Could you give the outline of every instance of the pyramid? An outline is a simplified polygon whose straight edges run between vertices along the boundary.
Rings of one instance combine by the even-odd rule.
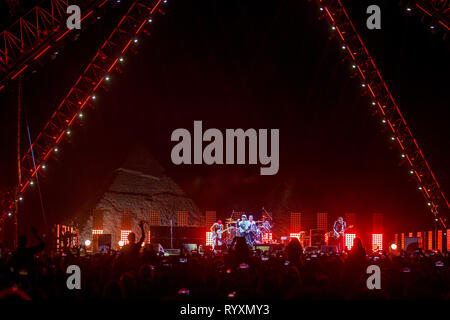
[[[122,212],[127,211],[132,213],[132,230],[139,238],[140,234],[138,224],[140,220],[150,222],[150,211],[160,212],[161,226],[169,226],[171,219],[175,227],[177,225],[178,211],[188,211],[188,226],[194,226],[199,227],[204,226],[204,217],[196,205],[172,179],[165,175],[163,167],[153,158],[149,152],[142,147],[135,147],[129,154],[123,164],[112,172],[111,183],[100,196],[93,209],[103,210],[103,234],[112,234],[112,244],[114,248],[120,239],[120,232],[122,220]],[[93,219],[92,214],[80,229],[80,241],[92,238]]]

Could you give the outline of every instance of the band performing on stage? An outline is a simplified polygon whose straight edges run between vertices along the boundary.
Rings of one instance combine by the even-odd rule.
[[[243,214],[234,221],[233,217],[226,219],[226,225],[225,227],[220,219],[209,228],[212,233],[212,249],[214,250],[222,245],[231,243],[234,237],[244,237],[249,246],[253,246],[257,244],[262,244],[264,241],[264,235],[272,231],[273,224],[273,220],[269,213],[262,214],[261,220],[255,221],[253,215],[249,215]]]
[[[225,226],[220,219],[209,228],[212,235],[212,248],[215,252],[219,248],[230,245],[234,237],[240,237],[245,238],[245,242],[251,247],[267,243],[269,238],[264,236],[272,232],[273,226],[273,219],[271,215],[266,212],[262,215],[261,220],[255,220],[253,215],[242,214],[233,221],[233,211],[232,217],[225,220]],[[347,230],[353,228],[353,225],[348,226],[343,217],[339,217],[334,223],[331,231],[322,234],[321,244],[334,247],[336,252],[343,252],[345,249],[345,234]],[[300,242],[305,247],[312,245],[310,237],[302,230],[297,233]]]

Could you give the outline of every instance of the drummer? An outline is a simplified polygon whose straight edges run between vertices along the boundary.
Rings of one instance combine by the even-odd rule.
[[[263,221],[262,225],[264,232],[271,232],[271,225],[269,221],[267,216],[263,215]]]

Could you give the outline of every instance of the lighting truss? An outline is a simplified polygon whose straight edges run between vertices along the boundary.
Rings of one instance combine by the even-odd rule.
[[[98,15],[107,2],[115,2],[112,0],[72,0],[69,4],[68,0],[47,0],[34,7],[5,30],[0,33],[0,90],[4,88],[10,80],[13,80],[24,71],[32,64],[46,53],[50,52],[60,44],[72,30],[66,27],[67,13],[67,7],[70,5],[78,5],[82,13],[81,21],[93,14]]]
[[[423,22],[427,22],[429,28],[434,29],[440,27],[447,33],[450,31],[450,0],[412,0],[407,3],[406,8],[407,12],[418,13],[424,17]]]
[[[20,195],[30,186],[45,162],[56,149],[69,129],[82,114],[83,109],[92,104],[95,92],[108,77],[111,72],[117,68],[121,58],[130,46],[137,41],[137,36],[142,32],[145,25],[151,21],[151,17],[157,12],[163,12],[158,9],[163,0],[135,0],[107,39],[97,51],[94,57],[81,74],[37,137],[21,159],[22,183],[17,187]],[[11,197],[10,191],[7,207],[3,206],[0,218],[0,224],[14,209],[14,203],[19,200]]]
[[[341,0],[316,0],[321,14],[328,22],[332,32],[340,42],[341,48],[349,57],[353,64],[353,69],[360,80],[362,89],[370,96],[372,105],[376,108],[377,113],[381,116],[382,122],[392,134],[392,140],[396,142],[401,151],[401,155],[409,167],[410,173],[417,181],[420,190],[426,199],[426,204],[445,229],[445,223],[442,217],[444,213],[448,214],[450,206],[419,146],[397,105],[372,57],[355,28]]]

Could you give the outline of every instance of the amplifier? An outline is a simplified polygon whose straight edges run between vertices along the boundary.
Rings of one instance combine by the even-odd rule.
[[[311,229],[310,232],[310,245],[313,246],[318,246],[325,245],[325,230],[321,229]]]

